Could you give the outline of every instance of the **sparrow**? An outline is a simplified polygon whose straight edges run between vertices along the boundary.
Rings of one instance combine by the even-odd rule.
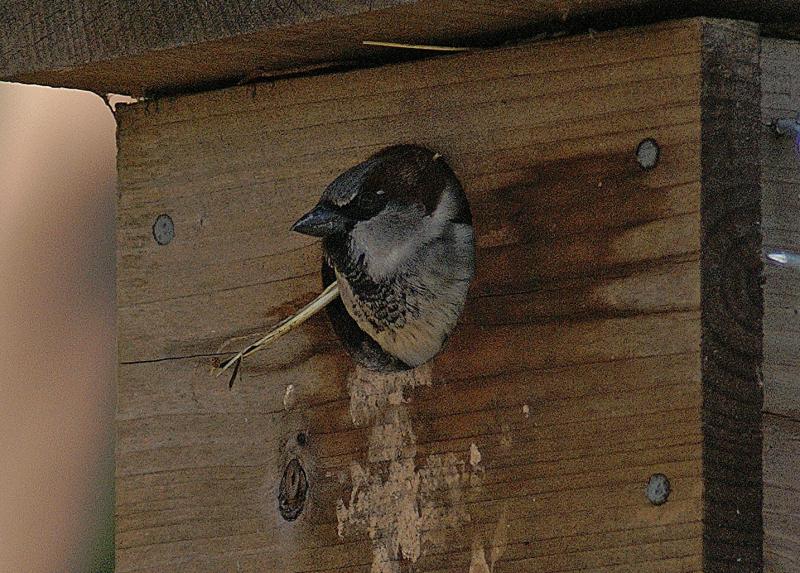
[[[294,224],[291,230],[322,239],[324,284],[338,283],[340,298],[328,305],[328,313],[334,329],[356,361],[372,370],[393,371],[414,368],[428,361],[441,350],[461,314],[475,269],[474,237],[470,207],[460,182],[440,155],[417,145],[398,145],[384,149],[338,176],[325,190],[317,205]]]
[[[452,170],[440,155],[418,145],[396,145],[382,150],[341,174],[327,186],[316,206],[293,224],[292,231],[322,239],[322,276],[325,289],[320,295],[294,315],[282,321],[265,336],[220,365],[222,371],[235,364],[231,386],[243,358],[286,333],[326,306],[334,330],[355,360],[369,369],[385,372],[412,369],[428,361],[440,352],[461,314],[475,269],[474,237],[470,207],[462,186]]]

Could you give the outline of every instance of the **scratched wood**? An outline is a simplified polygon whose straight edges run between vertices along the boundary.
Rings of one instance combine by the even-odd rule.
[[[205,89],[212,86],[243,81],[262,70],[275,71],[328,63],[356,62],[371,65],[386,58],[409,57],[408,53],[361,46],[362,39],[450,45],[488,45],[541,32],[581,29],[604,29],[687,16],[721,16],[775,23],[796,34],[800,8],[795,0],[696,0],[672,2],[653,0],[441,0],[260,0],[217,2],[198,2],[187,0],[6,0],[0,3],[0,79],[135,95]]]
[[[163,99],[121,108],[119,119],[118,281],[119,355],[116,534],[118,571],[429,572],[676,571],[754,571],[760,558],[760,508],[751,504],[761,485],[736,478],[751,473],[754,434],[731,440],[729,420],[760,421],[760,404],[726,402],[721,391],[748,385],[759,341],[744,331],[737,347],[702,340],[729,326],[721,316],[721,304],[740,303],[703,290],[702,284],[720,285],[718,255],[755,214],[747,209],[730,224],[703,226],[726,217],[714,197],[731,179],[699,155],[709,133],[723,134],[739,155],[756,157],[706,87],[709,81],[732,102],[752,96],[751,68],[744,64],[739,77],[717,73],[729,61],[718,40],[723,35],[737,60],[752,58],[754,28],[712,21],[690,20],[370,69]],[[245,363],[243,378],[229,392],[226,380],[210,375],[211,359],[250,341],[320,290],[319,243],[287,230],[335,175],[382,147],[399,142],[417,142],[443,153],[463,181],[475,215],[478,271],[464,315],[447,349],[432,364],[406,375],[380,376],[355,370],[322,315]],[[299,460],[310,484],[303,511],[295,521],[283,521],[278,510],[279,483],[291,459]],[[667,503],[654,507],[645,497],[645,485],[653,473],[666,473],[673,488]],[[661,146],[657,167],[643,171],[633,155],[638,143],[649,136]],[[175,239],[163,247],[153,241],[152,222],[162,213],[175,220]],[[734,494],[745,498],[735,528],[715,527]],[[739,377],[728,376],[711,351],[742,361]],[[728,277],[751,286],[749,265],[737,263]],[[746,264],[761,245],[748,242],[738,253]]]
[[[768,256],[784,252],[800,254],[800,156],[789,138],[779,138],[765,125],[761,130],[764,245],[765,262],[764,367],[764,470],[764,537],[765,571],[777,573],[800,570],[800,318],[800,268],[782,265]],[[763,90],[762,104],[763,124],[778,118],[797,117],[800,112],[800,43],[766,38],[762,43],[761,61]]]

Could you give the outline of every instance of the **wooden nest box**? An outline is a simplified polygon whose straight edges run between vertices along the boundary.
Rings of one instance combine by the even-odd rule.
[[[5,79],[143,96],[140,102],[117,109],[119,154],[118,247],[119,376],[117,418],[116,539],[118,572],[471,572],[800,572],[800,258],[800,159],[790,138],[777,136],[770,122],[800,112],[800,44],[789,39],[800,19],[800,8],[785,0],[677,3],[671,8],[640,0],[489,1],[201,2],[60,0],[7,3],[0,10],[0,75]],[[399,142],[424,145],[448,158],[472,202],[477,245],[477,272],[463,316],[446,350],[428,366],[404,375],[379,375],[355,368],[322,314],[248,362],[232,391],[210,372],[212,360],[238,349],[320,291],[320,243],[287,230],[337,174],[382,148]],[[363,39],[474,48],[457,53],[365,46]]]

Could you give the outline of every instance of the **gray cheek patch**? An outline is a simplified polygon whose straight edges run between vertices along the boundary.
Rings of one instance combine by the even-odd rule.
[[[388,208],[369,220],[356,224],[351,234],[353,255],[356,259],[363,254],[367,271],[373,279],[381,280],[398,271],[399,267],[407,262],[428,241],[442,231],[441,227],[426,224],[424,210],[418,205]]]

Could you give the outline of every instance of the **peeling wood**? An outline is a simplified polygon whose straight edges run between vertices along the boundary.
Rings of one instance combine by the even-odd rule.
[[[475,461],[474,453],[470,455],[469,464],[452,454],[428,456],[417,465],[417,439],[412,427],[407,405],[410,400],[404,394],[410,395],[415,387],[432,385],[430,366],[423,366],[407,372],[380,374],[357,367],[349,379],[350,411],[355,425],[370,427],[369,444],[366,461],[352,462],[350,468],[351,492],[348,500],[339,499],[336,510],[339,536],[344,540],[347,534],[366,530],[372,542],[372,571],[376,573],[400,573],[400,559],[416,563],[423,554],[427,532],[441,528],[458,529],[470,522],[464,501],[463,486],[476,486],[480,457]]]

